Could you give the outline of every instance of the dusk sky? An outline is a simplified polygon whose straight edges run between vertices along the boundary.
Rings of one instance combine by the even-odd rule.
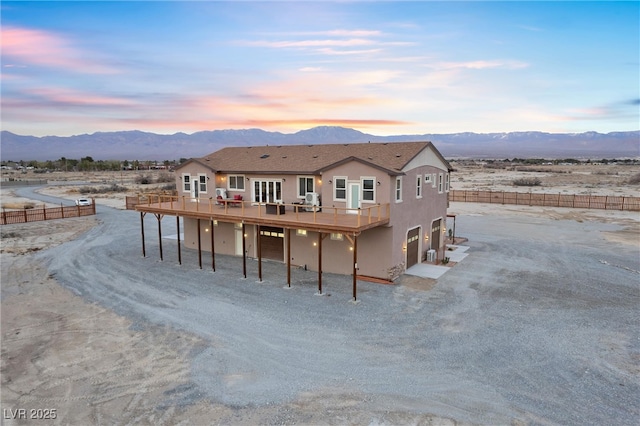
[[[140,130],[166,134],[207,130],[255,128],[290,133],[321,125],[345,126],[376,135],[475,132],[544,131],[565,133],[591,131],[604,132],[640,129],[640,2],[214,2],[51,2],[1,1],[2,66],[1,85],[2,129],[25,135],[71,135],[101,131]]]

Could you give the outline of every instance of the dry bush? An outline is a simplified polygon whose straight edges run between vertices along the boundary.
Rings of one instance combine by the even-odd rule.
[[[31,202],[14,202],[12,203],[4,203],[2,204],[2,208],[6,209],[15,210],[22,210],[31,209],[35,208],[35,203]]]
[[[144,184],[142,185],[151,184],[152,182],[152,177],[149,175],[138,175],[134,180],[135,183],[138,184]]]
[[[157,183],[166,183],[175,182],[175,177],[170,173],[166,172],[162,172],[157,175],[156,180]]]
[[[108,193],[123,192],[127,192],[129,188],[115,184],[110,185],[102,187],[83,187],[78,190],[82,194],[101,194]]]
[[[541,180],[537,178],[529,177],[525,177],[517,179],[516,179],[511,182],[515,186],[540,186],[541,184]]]
[[[634,184],[632,185],[639,184],[640,184],[640,173],[636,173],[636,174],[631,176],[627,181],[628,184]]]

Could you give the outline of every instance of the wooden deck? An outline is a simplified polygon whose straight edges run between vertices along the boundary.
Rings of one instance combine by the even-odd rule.
[[[285,213],[281,213],[281,208],[275,209],[276,214],[267,214],[267,204],[258,204],[247,201],[243,201],[235,203],[219,203],[214,199],[199,199],[161,195],[148,195],[143,199],[139,199],[135,206],[135,210],[140,212],[193,218],[210,219],[226,222],[252,224],[287,228],[304,229],[312,231],[344,233],[358,233],[371,228],[389,224],[390,204],[379,204],[359,209],[334,208],[325,206],[317,207],[304,206],[299,204],[283,204]]]

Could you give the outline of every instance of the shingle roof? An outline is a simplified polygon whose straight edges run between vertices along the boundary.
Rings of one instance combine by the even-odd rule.
[[[219,172],[226,173],[262,173],[285,174],[317,174],[337,164],[345,161],[354,160],[363,162],[384,170],[393,175],[401,172],[402,168],[426,147],[431,147],[448,168],[449,165],[430,142],[395,142],[391,143],[320,144],[316,145],[294,145],[239,147],[227,147],[198,159],[200,162]]]

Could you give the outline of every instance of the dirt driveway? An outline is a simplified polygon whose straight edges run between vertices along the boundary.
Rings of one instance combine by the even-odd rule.
[[[4,424],[36,424],[28,417],[55,413],[55,424],[606,424],[637,424],[640,419],[639,245],[631,239],[608,237],[637,231],[640,221],[633,215],[616,221],[571,220],[539,214],[464,212],[457,219],[457,233],[469,238],[469,256],[439,279],[435,286],[359,284],[359,304],[350,303],[351,278],[327,274],[323,278],[324,297],[316,296],[316,273],[300,270],[293,271],[293,289],[284,289],[286,269],[276,262],[263,265],[264,282],[257,283],[257,264],[249,262],[248,279],[243,279],[240,260],[230,257],[217,259],[217,272],[199,269],[196,253],[183,250],[183,266],[177,264],[177,249],[167,240],[164,245],[164,262],[160,262],[153,234],[147,236],[147,258],[141,256],[138,214],[99,206],[97,217],[2,227],[2,403]],[[175,221],[164,221],[163,235],[175,234]],[[23,410],[28,420],[13,419]],[[153,216],[145,226],[156,229]]]

